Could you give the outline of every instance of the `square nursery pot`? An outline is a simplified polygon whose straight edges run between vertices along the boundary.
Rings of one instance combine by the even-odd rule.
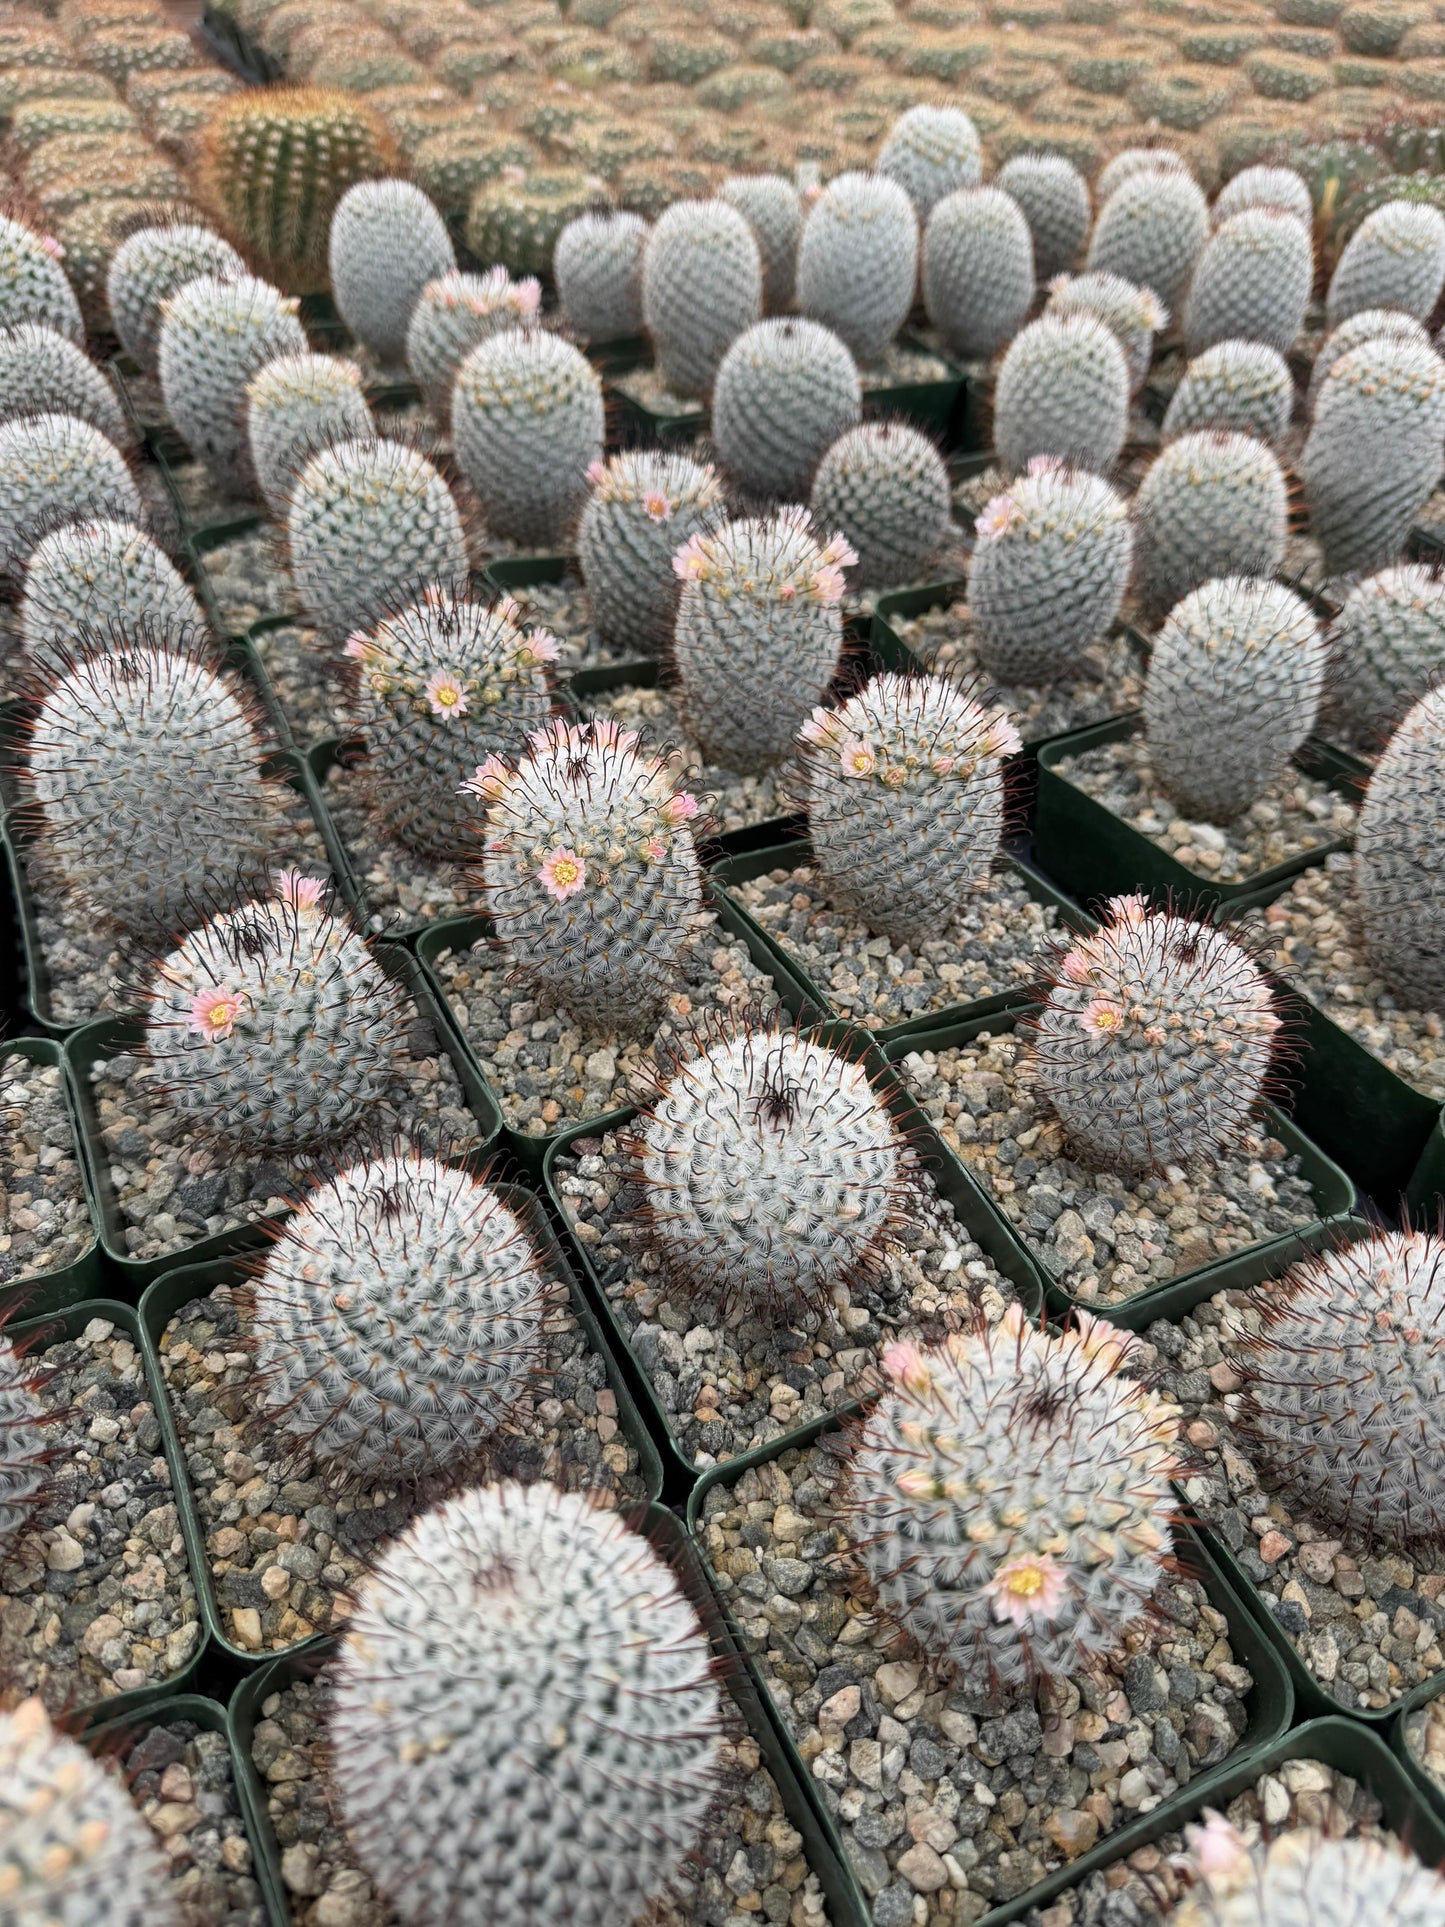
[[[940,348],[906,331],[896,342],[898,348],[927,355],[943,363],[947,373],[938,378],[885,385],[863,384],[864,419],[905,420],[945,445],[977,446],[971,442],[966,370]]]
[[[868,1907],[800,1785],[791,1749],[783,1744],[762,1703],[750,1671],[739,1660],[732,1636],[680,1520],[656,1503],[641,1517],[640,1526],[674,1571],[700,1617],[723,1668],[724,1683],[743,1727],[758,1745],[762,1761],[774,1778],[787,1819],[802,1837],[807,1858],[827,1901],[832,1927],[871,1927]],[[339,1641],[329,1637],[267,1663],[239,1684],[230,1702],[228,1721],[239,1769],[242,1804],[248,1829],[258,1846],[257,1871],[274,1927],[285,1927],[293,1919],[281,1877],[279,1844],[271,1824],[265,1788],[254,1764],[252,1743],[265,1700],[299,1678],[311,1679],[337,1651]]]
[[[161,1363],[161,1341],[169,1322],[180,1309],[223,1285],[236,1285],[255,1275],[255,1266],[235,1258],[187,1265],[163,1274],[146,1289],[137,1317],[148,1375],[162,1393],[157,1407],[168,1458],[181,1475],[176,1481],[177,1506],[207,1634],[218,1653],[238,1667],[247,1668],[315,1645],[329,1635],[317,1633],[286,1647],[258,1654],[233,1642],[216,1593],[206,1546],[206,1530],[186,1469],[186,1455],[168,1393]],[[662,1458],[634,1402],[616,1356],[578,1280],[570,1252],[559,1242],[542,1199],[521,1184],[503,1183],[497,1186],[505,1202],[517,1214],[567,1289],[570,1313],[576,1318],[590,1348],[604,1360],[608,1384],[617,1396],[619,1428],[638,1455],[638,1472],[651,1501],[660,1497],[664,1480]],[[487,1166],[485,1154],[467,1160],[480,1174]]]
[[[12,1280],[0,1290],[0,1319],[7,1311],[29,1317],[51,1314],[85,1298],[96,1290],[101,1268],[98,1222],[88,1188],[84,1194],[90,1225],[90,1241],[79,1256],[63,1267],[47,1271],[33,1271]],[[65,1074],[62,1046],[52,1038],[0,1038],[0,1061],[17,1053],[31,1063],[60,1069],[62,1095],[77,1158],[77,1174],[85,1187],[85,1162],[72,1090]]]
[[[229,1228],[190,1245],[146,1259],[135,1259],[127,1252],[124,1218],[109,1179],[109,1159],[102,1136],[92,1077],[94,1067],[107,1058],[134,1050],[144,1042],[145,1026],[142,1017],[132,1014],[97,1018],[72,1033],[64,1046],[67,1074],[81,1129],[84,1173],[90,1200],[101,1227],[101,1248],[112,1276],[135,1299],[152,1280],[181,1266],[194,1266],[251,1248],[265,1241],[268,1227],[287,1214]],[[501,1134],[501,1116],[489,1090],[474,1068],[414,958],[399,944],[382,940],[373,949],[381,965],[404,986],[420,1017],[432,1024],[440,1051],[450,1060],[479,1130],[478,1152],[496,1148]]]
[[[1110,1833],[1098,1846],[1010,1901],[990,1908],[974,1927],[997,1927],[1046,1901],[1085,1872],[1130,1853],[1202,1806],[1232,1796],[1219,1790],[1235,1781],[1241,1787],[1256,1777],[1261,1754],[1287,1736],[1294,1714],[1294,1691],[1273,1650],[1234,1591],[1203,1539],[1185,1522],[1176,1529],[1175,1552],[1180,1565],[1201,1583],[1211,1605],[1225,1617],[1236,1656],[1255,1679],[1246,1701],[1247,1725],[1244,1736],[1224,1762],[1208,1769],[1148,1813]],[[715,1589],[716,1581],[701,1532],[705,1500],[715,1487],[733,1485],[745,1471],[778,1457],[785,1450],[809,1445],[866,1409],[859,1401],[763,1449],[711,1468],[695,1486],[687,1505],[687,1525],[697,1558]],[[777,1730],[778,1739],[813,1804],[834,1853],[846,1865],[846,1855],[836,1822],[796,1747],[785,1717],[768,1690],[760,1663],[747,1649],[725,1597],[718,1597],[732,1637]]]
[[[494,595],[529,586],[547,586],[561,584],[569,573],[577,573],[576,555],[562,552],[499,554],[488,559],[480,572],[480,589]]]
[[[1142,1329],[1156,1317],[1171,1315],[1159,1309],[1187,1288],[1195,1292],[1191,1303],[1225,1289],[1242,1289],[1276,1273],[1299,1257],[1333,1241],[1355,1204],[1354,1186],[1346,1176],[1291,1119],[1271,1104],[1262,1107],[1262,1120],[1288,1154],[1297,1155],[1311,1191],[1317,1217],[1294,1231],[1270,1238],[1156,1284],[1117,1304],[1079,1301],[1059,1285],[1003,1213],[999,1213],[1009,1231],[1044,1276],[1050,1310],[1059,1315],[1081,1308],[1130,1330]],[[955,1021],[897,1036],[883,1048],[890,1065],[899,1066],[909,1053],[955,1049],[986,1031],[997,1037],[1012,1031],[1037,1005],[1018,1005],[997,1014]],[[940,1139],[941,1156],[959,1165],[982,1190],[987,1185]]]
[[[710,416],[704,402],[689,403],[679,412],[659,412],[618,385],[618,378],[653,367],[650,350],[632,361],[598,369],[603,379],[606,410],[606,444],[608,451],[633,447],[686,445],[707,432]]]
[[[819,1018],[806,1025],[810,1034],[832,1047],[850,1051],[862,1061],[909,1138],[939,1196],[951,1205],[956,1218],[1012,1287],[1028,1315],[1039,1315],[1045,1298],[1041,1271],[978,1185],[947,1152],[908,1095],[899,1088],[882,1055],[866,1033],[840,1020]],[[571,1240],[588,1281],[596,1309],[615,1352],[622,1359],[633,1395],[655,1436],[666,1441],[670,1490],[686,1494],[701,1476],[669,1424],[667,1413],[632,1349],[627,1328],[611,1302],[585,1243]],[[629,1107],[571,1127],[549,1141],[544,1167],[548,1197],[559,1223],[568,1224],[555,1165],[579,1138],[596,1137],[631,1126],[640,1113]],[[730,1473],[812,1438],[826,1418],[796,1428],[762,1447],[723,1462]]]
[[[1416,1797],[1440,1829],[1445,1840],[1445,1790],[1428,1774],[1409,1743],[1407,1731],[1410,1715],[1420,1711],[1445,1690],[1445,1675],[1441,1675],[1421,1688],[1399,1705],[1400,1716],[1390,1732],[1390,1745],[1405,1773]],[[1440,1857],[1445,1861],[1445,1848]]]

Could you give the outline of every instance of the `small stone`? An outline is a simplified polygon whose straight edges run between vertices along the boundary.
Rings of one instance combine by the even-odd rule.
[[[1069,1861],[1091,1850],[1099,1836],[1099,1823],[1092,1814],[1081,1810],[1061,1808],[1054,1811],[1045,1822],[1045,1832]]]
[[[232,1612],[232,1625],[236,1643],[246,1651],[259,1651],[262,1643],[262,1631],[259,1611],[255,1608],[235,1608]]]
[[[1291,1550],[1291,1541],[1278,1531],[1271,1530],[1265,1533],[1259,1541],[1259,1556],[1267,1564],[1274,1564]]]
[[[900,1856],[896,1864],[898,1873],[917,1891],[924,1894],[936,1892],[948,1884],[948,1874],[941,1857],[932,1847],[921,1841],[916,1843]]]
[[[80,1544],[65,1529],[58,1529],[53,1540],[46,1553],[46,1563],[49,1570],[59,1572],[76,1571],[84,1565],[84,1551]]]

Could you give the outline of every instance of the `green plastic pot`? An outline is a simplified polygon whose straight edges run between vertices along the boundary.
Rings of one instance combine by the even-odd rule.
[[[1445,1113],[1439,1113],[1436,1117],[1423,1151],[1406,1188],[1406,1204],[1412,1214],[1431,1220],[1445,1208]]]
[[[554,585],[562,583],[570,573],[577,574],[577,557],[568,553],[553,552],[519,555],[501,555],[493,557],[485,564],[481,573],[484,584],[489,584],[495,593],[534,586]]]
[[[935,380],[863,388],[864,419],[906,420],[943,444],[967,435],[969,416],[965,370],[938,348],[910,333],[903,333],[897,342],[900,348],[929,355],[943,362],[947,374]]]
[[[100,1276],[99,1228],[92,1200],[87,1191],[86,1202],[92,1230],[89,1245],[69,1265],[53,1270],[28,1273],[0,1288],[0,1316],[10,1309],[21,1309],[28,1315],[50,1314],[85,1298],[95,1290]],[[84,1159],[71,1086],[65,1077],[62,1047],[52,1038],[0,1038],[0,1062],[16,1053],[31,1063],[60,1069],[63,1096],[77,1155],[77,1167],[84,1185]]]
[[[617,378],[651,366],[651,357],[649,353],[629,365],[615,365],[602,371],[606,405],[608,449],[662,446],[690,443],[708,431],[709,411],[701,404],[691,404],[677,414],[658,412],[617,385]]]
[[[1429,1693],[1417,1688],[1407,1707],[1402,1704],[1400,1717],[1391,1729],[1390,1744],[1409,1781],[1413,1792],[1445,1834],[1445,1791],[1428,1774],[1409,1746],[1406,1734],[1406,1714],[1417,1711],[1445,1689],[1445,1673],[1429,1684],[1435,1689]]]
[[[1232,1647],[1255,1681],[1246,1701],[1247,1725],[1244,1737],[1226,1761],[1204,1772],[1149,1813],[1115,1830],[1095,1849],[1008,1902],[987,1911],[976,1927],[995,1927],[1046,1901],[1092,1868],[1122,1857],[1173,1826],[1202,1804],[1221,1804],[1226,1797],[1218,1789],[1243,1772],[1245,1785],[1260,1769],[1245,1770],[1288,1733],[1294,1710],[1293,1689],[1274,1652],[1199,1535],[1185,1523],[1176,1530],[1176,1555],[1180,1566],[1200,1580],[1212,1605],[1226,1617]],[[717,1486],[731,1486],[746,1471],[840,1428],[866,1408],[860,1401],[791,1435],[788,1440],[710,1469],[695,1486],[687,1506],[687,1523],[697,1556],[715,1589],[717,1584],[705,1547],[702,1512],[708,1495]],[[796,1776],[804,1785],[835,1855],[847,1864],[841,1834],[819,1788],[800,1757],[784,1715],[771,1696],[755,1656],[747,1651],[726,1599],[720,1592],[719,1605]]]
[[[879,596],[874,609],[871,640],[874,651],[888,668],[901,672],[922,669],[921,661],[901,638],[894,625],[894,620],[906,620],[966,596],[966,579],[950,578],[909,588],[887,592]]]

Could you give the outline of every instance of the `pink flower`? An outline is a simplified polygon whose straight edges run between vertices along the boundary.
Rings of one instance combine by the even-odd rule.
[[[520,313],[529,316],[535,315],[540,306],[541,294],[540,284],[536,277],[527,276],[517,283],[512,292],[512,299]]]
[[[979,540],[993,540],[1001,536],[1022,518],[1022,512],[1013,496],[1005,494],[991,498],[982,512],[975,520],[975,530]]]
[[[1003,758],[1019,753],[1023,747],[1022,739],[1018,731],[1008,719],[1000,715],[991,722],[987,733],[979,743],[982,753]]]
[[[672,557],[672,569],[678,579],[685,582],[700,579],[708,568],[711,558],[706,539],[700,531],[695,531]]]
[[[872,746],[864,739],[857,737],[848,737],[840,747],[839,756],[840,767],[844,775],[855,778],[865,778],[872,774],[876,766],[876,755]]]
[[[816,570],[811,578],[811,587],[818,600],[826,606],[836,605],[843,597],[846,585],[842,568],[830,564]]]
[[[662,860],[666,853],[667,846],[663,837],[655,835],[642,844],[642,854],[645,860],[656,861]]]
[[[821,552],[824,563],[832,564],[842,568],[856,566],[859,560],[857,552],[848,542],[841,532],[835,532]]]
[[[540,868],[539,875],[545,890],[556,901],[563,902],[583,889],[586,878],[586,862],[567,846],[557,846],[548,853]]]
[[[1066,1594],[1067,1580],[1064,1570],[1047,1554],[1019,1556],[1000,1566],[983,1590],[992,1599],[995,1618],[1022,1628],[1035,1619],[1054,1621]]]
[[[561,651],[559,641],[546,629],[537,629],[528,633],[519,652],[523,658],[537,664],[559,661]]]
[[[450,669],[437,669],[426,681],[423,691],[433,715],[449,721],[468,712],[470,705],[468,696],[460,678]]]
[[[1092,972],[1092,966],[1090,960],[1082,950],[1076,949],[1071,951],[1063,958],[1060,968],[1060,976],[1067,981],[1078,984],[1089,982]]]
[[[218,1041],[229,1036],[245,1002],[244,992],[224,988],[209,988],[196,993],[191,1002],[188,1029],[209,1041]]]
[[[670,827],[677,827],[696,818],[699,806],[695,796],[685,791],[679,791],[664,801],[659,812],[664,822]]]
[[[795,598],[797,592],[796,585],[789,581],[785,581],[780,584],[778,592],[781,600],[790,601]]]
[[[364,663],[368,662],[379,652],[375,643],[361,631],[351,633],[344,645],[343,654],[349,659]]]
[[[501,621],[516,624],[520,619],[522,612],[520,603],[509,594],[504,594],[493,607],[492,613]]]
[[[930,765],[933,773],[941,777],[947,776],[953,771],[957,760],[953,755],[941,754],[933,758]]]
[[[1103,1039],[1117,1034],[1123,1019],[1123,1012],[1106,998],[1097,998],[1091,1002],[1079,1017],[1080,1027],[1090,1036],[1097,1039]]]
[[[654,523],[661,523],[671,519],[673,512],[673,505],[667,495],[662,490],[651,490],[643,497],[643,506],[646,514]]]
[[[922,1351],[917,1345],[906,1341],[900,1341],[888,1347],[882,1357],[883,1371],[896,1383],[915,1392],[927,1391],[932,1382],[932,1376]]]
[[[1058,455],[1048,454],[1039,454],[1029,459],[1026,472],[1031,477],[1041,476],[1061,471],[1067,466],[1064,459]]]
[[[58,262],[66,259],[66,250],[58,239],[49,235],[40,237],[40,244],[43,250],[53,259]]]
[[[1221,1882],[1228,1883],[1250,1859],[1242,1834],[1218,1811],[1206,1808],[1204,1812],[1204,1826],[1186,1826],[1185,1837],[1189,1850],[1202,1877],[1212,1885]]]
[[[798,740],[814,746],[825,746],[833,739],[835,721],[833,713],[821,707],[816,707],[798,730]]]
[[[494,753],[489,756],[483,764],[477,767],[474,778],[462,785],[463,789],[480,796],[488,802],[497,802],[503,797],[511,779],[510,772],[499,756]]]
[[[325,889],[324,880],[309,877],[294,869],[288,869],[279,873],[276,882],[276,893],[279,900],[298,910],[313,910],[319,906]]]
[[[1143,923],[1149,914],[1148,898],[1138,894],[1112,898],[1106,906],[1106,914],[1112,923],[1127,926],[1137,926]]]
[[[601,484],[608,474],[608,465],[603,459],[598,458],[589,465],[586,471],[586,479],[594,486]]]
[[[882,779],[886,787],[896,790],[901,788],[907,783],[907,772],[903,767],[896,765],[891,765],[884,771]]]

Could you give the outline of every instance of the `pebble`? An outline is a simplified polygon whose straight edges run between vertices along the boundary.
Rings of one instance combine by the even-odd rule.
[[[1445,1793],[1445,1701],[1438,1696],[1405,1716],[1403,1730],[1405,1742],[1411,1756],[1436,1787]]]
[[[157,1837],[171,1874],[171,1892],[183,1927],[266,1927],[267,1915],[253,1868],[253,1856],[243,1819],[226,1736],[184,1720],[145,1727],[138,1738],[131,1734],[116,1759],[134,1801]]]
[[[367,806],[365,764],[350,766],[337,762],[328,771],[323,790],[327,808],[364,902],[364,925],[369,933],[393,931],[400,925],[411,925],[464,915],[476,906],[476,893],[466,886],[456,866],[445,860],[433,863],[420,853],[386,836],[378,829]]]
[[[93,1247],[95,1236],[81,1177],[78,1146],[66,1101],[61,1067],[36,1062],[19,1053],[0,1054],[0,1286],[9,1286],[65,1268],[83,1257]]]
[[[747,776],[706,762],[701,751],[686,733],[674,694],[658,687],[622,684],[580,704],[586,713],[606,715],[625,728],[641,731],[653,748],[678,747],[688,786],[711,799],[710,812],[718,832],[731,832],[777,821],[782,841],[782,821],[792,813],[792,806],[782,787],[782,769]]]

